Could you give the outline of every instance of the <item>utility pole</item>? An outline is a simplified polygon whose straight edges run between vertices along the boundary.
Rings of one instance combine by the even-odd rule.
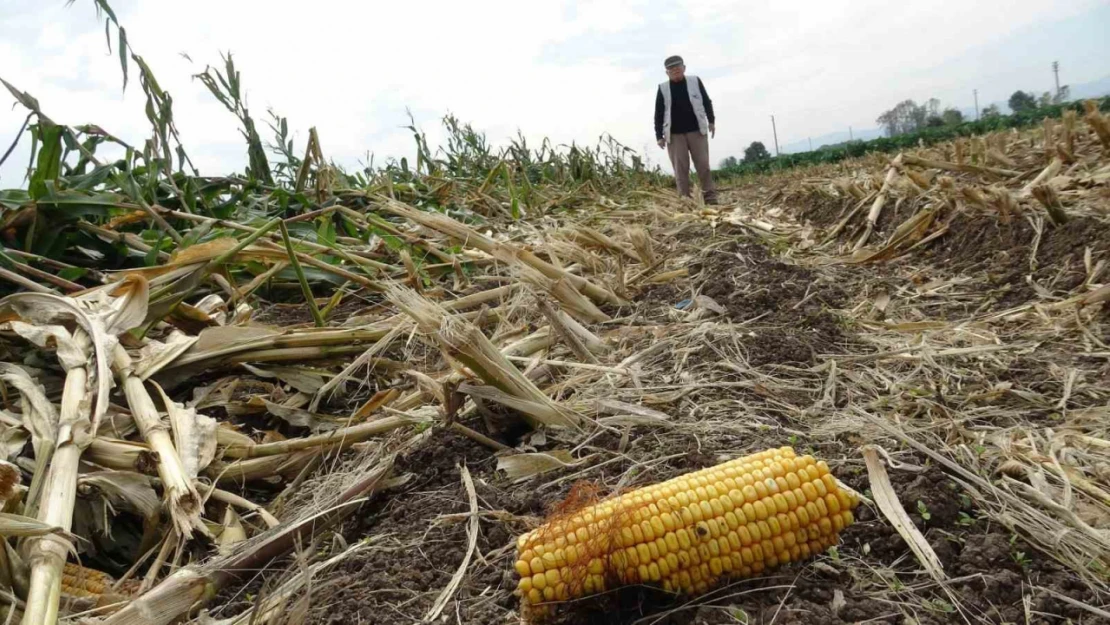
[[[980,119],[980,114],[978,98],[978,89],[973,90],[975,102],[976,120],[979,121]]]
[[[777,128],[775,123],[775,119],[774,115],[771,115],[771,119],[773,128],[775,147],[776,149],[776,156],[780,155],[778,142],[777,139]]]
[[[852,127],[850,125],[849,129],[850,141],[852,141],[854,140],[853,131]]]
[[[813,151],[812,145],[812,141],[811,137],[809,138],[808,139],[809,147],[809,151]]]
[[[1059,62],[1055,60],[1052,64],[1052,68],[1055,76],[1055,83],[1056,90],[1055,92],[1057,100],[1060,98],[1060,92],[1059,69]]]

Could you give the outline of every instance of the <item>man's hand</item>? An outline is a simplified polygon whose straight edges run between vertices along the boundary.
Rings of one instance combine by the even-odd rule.
[[[665,149],[666,147],[666,140],[661,138],[657,140],[657,143],[661,149]]]
[[[708,126],[709,131],[712,138],[715,138],[715,123],[710,123]]]

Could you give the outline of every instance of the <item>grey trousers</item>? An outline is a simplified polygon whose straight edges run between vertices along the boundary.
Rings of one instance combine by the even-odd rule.
[[[716,201],[717,195],[711,173],[708,136],[697,132],[671,134],[667,147],[669,156],[674,170],[679,195],[685,197],[691,197],[690,165],[692,160],[698,176],[699,181],[705,201],[710,202]]]

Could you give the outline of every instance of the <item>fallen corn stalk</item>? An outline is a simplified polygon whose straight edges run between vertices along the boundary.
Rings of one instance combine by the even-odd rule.
[[[448,357],[462,363],[485,382],[510,397],[522,401],[516,408],[527,407],[528,411],[522,414],[535,425],[574,426],[580,422],[581,415],[558,404],[541,391],[512,364],[489,340],[478,327],[451,314],[410,290],[394,287],[389,292],[390,299],[416,322],[421,330],[432,337]]]
[[[206,535],[208,531],[201,519],[201,500],[183,464],[179,453],[171,437],[169,429],[162,419],[142,381],[133,375],[131,361],[123,349],[117,347],[114,364],[134,419],[143,438],[157,457],[157,470],[163,486],[165,504],[179,534],[188,540],[196,531]]]
[[[858,251],[866,244],[877,223],[890,192],[891,187],[896,179],[904,161],[905,155],[901,153],[892,160],[886,174],[883,184],[870,209],[867,218],[866,230],[857,242],[854,249]]]
[[[156,586],[104,620],[103,625],[167,625],[214,598],[219,590],[235,579],[251,575],[275,559],[287,554],[298,544],[306,544],[313,535],[332,526],[354,512],[361,504],[384,486],[392,469],[395,457],[391,455],[374,461],[360,476],[335,495],[333,501],[316,512],[269,530],[260,536],[245,542],[233,553],[219,557],[203,565],[193,565],[179,569]]]
[[[414,222],[442,233],[478,249],[504,262],[512,264],[521,263],[541,273],[553,281],[565,280],[585,295],[599,303],[609,303],[615,305],[623,305],[625,301],[610,291],[585,279],[558,268],[539,258],[530,251],[495,241],[457,221],[440,214],[420,211],[393,200],[385,200],[385,208],[391,212]]]
[[[83,452],[90,444],[107,409],[111,380],[107,363],[110,352],[119,348],[115,336],[136,326],[145,318],[148,293],[146,281],[140,278],[125,280],[106,290],[83,299],[65,298],[39,294],[17,294],[0,301],[0,310],[12,310],[22,319],[10,322],[16,332],[40,347],[55,346],[58,359],[66,373],[61,406],[57,413],[42,397],[31,402],[26,415],[29,428],[39,439],[36,449],[37,471],[28,502],[30,510],[36,511],[38,520],[66,532],[72,529],[79,463]],[[52,624],[57,622],[65,561],[73,547],[69,540],[61,535],[52,534],[33,539],[26,547],[31,568],[23,623],[27,625]],[[55,324],[63,320],[74,322],[75,327],[72,331]]]
[[[999,177],[1008,178],[1020,176],[1022,172],[1011,170],[964,163],[950,163],[928,159],[909,154],[902,154],[902,160],[904,164],[947,171],[980,174],[986,174]]]

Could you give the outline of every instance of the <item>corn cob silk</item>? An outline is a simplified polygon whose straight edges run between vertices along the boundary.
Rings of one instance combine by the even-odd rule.
[[[725,580],[755,576],[770,568],[810,557],[837,543],[840,530],[853,522],[858,496],[840,487],[825,463],[807,455],[798,457],[790,446],[760,452],[601,501],[559,518],[519,537],[515,567],[520,576],[517,591],[525,611],[539,616],[547,611],[543,603],[566,601],[627,584],[654,584],[669,592],[691,595],[703,594]]]

